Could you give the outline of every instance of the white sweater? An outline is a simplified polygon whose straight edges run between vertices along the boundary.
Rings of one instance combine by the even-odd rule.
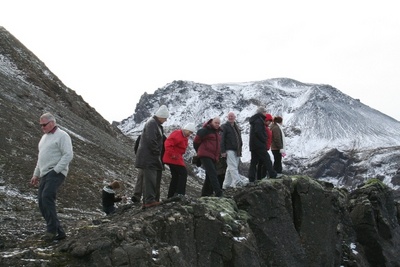
[[[67,176],[69,164],[73,157],[73,151],[71,139],[69,135],[64,131],[59,128],[58,127],[54,133],[47,133],[43,135],[40,141],[38,146],[39,150],[39,154],[37,163],[36,167],[34,171],[34,176],[42,177],[52,170],[58,173],[62,172],[61,173]]]

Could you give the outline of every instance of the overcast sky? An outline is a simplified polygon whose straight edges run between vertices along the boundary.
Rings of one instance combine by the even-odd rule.
[[[45,63],[50,70],[109,121],[121,121],[134,113],[134,109],[144,91],[150,93],[175,80],[186,80],[208,84],[255,81],[283,77],[291,78],[305,83],[328,84],[372,107],[400,121],[400,18],[396,1],[344,0],[329,1],[315,0],[246,1],[224,0],[181,1],[169,0],[143,1],[125,0],[114,1],[90,0],[46,1],[34,0],[0,0],[1,11],[0,26],[4,27]]]

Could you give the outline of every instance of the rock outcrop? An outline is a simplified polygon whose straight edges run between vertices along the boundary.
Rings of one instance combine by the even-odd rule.
[[[23,257],[30,257],[33,262],[47,261],[49,266],[291,266],[400,266],[400,246],[399,205],[394,202],[391,190],[378,180],[373,179],[367,184],[353,192],[335,188],[329,184],[319,182],[307,177],[287,177],[276,180],[264,180],[256,185],[226,191],[227,198],[204,197],[200,198],[187,198],[178,202],[169,202],[157,207],[144,210],[132,204],[121,207],[118,213],[110,217],[103,217],[81,226],[73,236],[57,244],[52,244],[52,253],[46,256],[37,252],[26,253]],[[0,263],[9,264],[15,263],[16,259],[3,259]]]

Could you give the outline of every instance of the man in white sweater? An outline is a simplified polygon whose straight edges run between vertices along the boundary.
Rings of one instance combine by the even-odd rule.
[[[31,180],[31,184],[35,186],[39,184],[38,196],[39,208],[47,224],[47,230],[42,239],[46,241],[60,240],[66,237],[65,233],[59,222],[56,210],[56,197],[57,191],[67,176],[69,164],[73,157],[73,150],[70,136],[64,131],[57,127],[55,117],[49,113],[45,113],[40,118],[40,125],[44,134],[41,139],[38,146],[39,150],[38,161]]]

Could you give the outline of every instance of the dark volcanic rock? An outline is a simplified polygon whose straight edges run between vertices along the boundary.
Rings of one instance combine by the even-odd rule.
[[[187,198],[183,201],[166,203],[160,206],[144,210],[132,204],[124,206],[118,213],[110,217],[99,218],[99,223],[88,222],[76,229],[75,234],[57,244],[42,247],[52,251],[51,259],[35,251],[13,258],[2,259],[2,264],[18,264],[23,259],[48,260],[48,266],[291,266],[399,266],[399,234],[398,211],[388,188],[381,183],[372,183],[351,193],[328,186],[307,177],[287,177],[281,180],[264,180],[257,185],[226,191],[227,198],[206,197],[202,198]],[[32,245],[29,238],[19,246]]]
[[[400,230],[398,218],[399,214],[398,205],[394,201],[392,190],[385,186],[378,179],[372,179],[368,184],[353,192],[350,196],[350,204],[349,208],[354,230],[356,231],[358,241],[363,248],[367,259],[372,266],[400,266]]]

